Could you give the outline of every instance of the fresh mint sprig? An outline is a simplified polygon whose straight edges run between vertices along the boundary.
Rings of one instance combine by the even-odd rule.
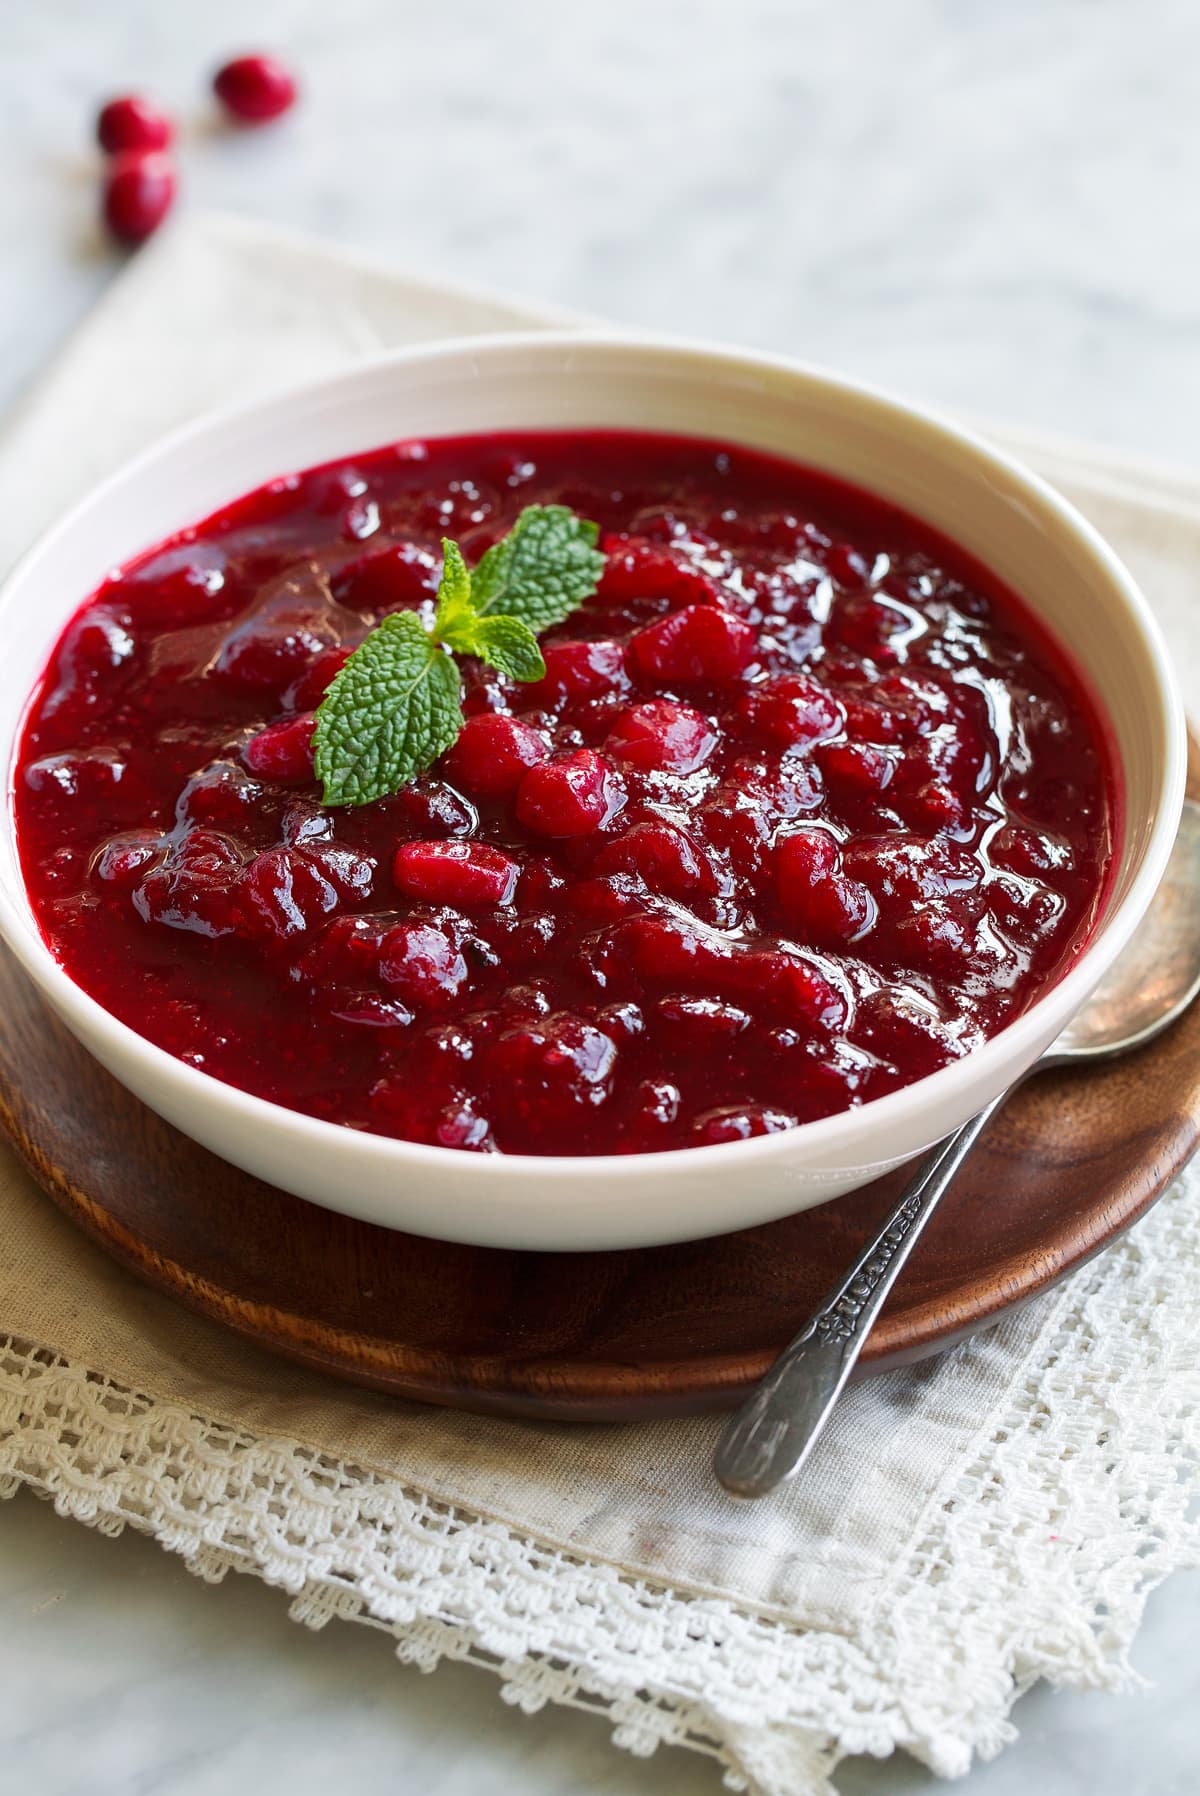
[[[410,610],[388,615],[359,645],[330,685],[316,713],[313,757],[327,806],[368,804],[400,789],[454,743],[462,727],[461,678],[454,655],[476,656],[507,676],[522,682],[540,680],[546,669],[536,634],[565,619],[595,591],[605,560],[597,548],[598,526],[561,506],[531,506],[522,511],[511,531],[486,552],[472,573],[455,541],[443,539],[444,559],[432,629]]]

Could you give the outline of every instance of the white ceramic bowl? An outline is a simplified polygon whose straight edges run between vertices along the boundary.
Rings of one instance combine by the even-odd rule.
[[[1119,866],[1099,927],[1073,969],[1025,1013],[965,1059],[861,1108],[747,1142],[619,1158],[482,1157],[344,1130],[247,1095],[183,1064],[117,1021],[66,977],[41,940],[23,890],[12,831],[11,781],[0,847],[0,931],[64,1022],[116,1077],[177,1127],[240,1166],[307,1199],[386,1226],[480,1244],[550,1249],[624,1247],[697,1237],[758,1223],[838,1196],[926,1147],[973,1114],[1034,1061],[1057,1036],[1136,928],[1162,873],[1177,826],[1186,762],[1182,712],[1160,635],[1133,580],[1088,524],[1037,477],[973,437],[867,388],[787,361],[608,333],[539,333],[449,343],[379,358],[249,408],[202,421],[166,439],[96,490],[26,557],[0,593],[0,749],[9,768],[23,708],[61,626],[108,569],[275,475],[405,438],[524,427],[617,426],[699,434],[786,455],[845,477],[924,518],[971,551],[1023,596],[1077,660],[1108,718],[1125,792]]]

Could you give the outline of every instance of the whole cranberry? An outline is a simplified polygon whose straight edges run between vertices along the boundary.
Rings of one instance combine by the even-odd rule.
[[[507,714],[486,712],[468,719],[445,759],[444,766],[451,779],[474,797],[497,799],[511,797],[529,768],[547,759],[549,750],[542,736],[530,726]]]
[[[607,764],[590,749],[581,749],[564,758],[535,765],[525,773],[518,792],[516,808],[519,821],[535,834],[556,838],[568,838],[591,834],[615,814],[624,797]]]
[[[132,245],[140,244],[158,228],[173,204],[177,185],[175,167],[169,156],[160,151],[150,152],[131,152],[117,156],[109,169],[103,187],[102,208],[104,221],[111,234],[122,242]]]
[[[173,141],[174,129],[171,119],[154,103],[138,95],[124,95],[109,101],[102,109],[97,117],[96,134],[100,147],[111,156],[136,151],[140,153],[165,150]]]
[[[720,608],[706,604],[688,606],[637,632],[629,642],[629,653],[637,672],[646,680],[682,684],[730,684],[737,680],[753,657],[758,642],[753,627]]]
[[[224,65],[214,76],[213,85],[216,95],[228,112],[243,123],[258,124],[272,120],[289,110],[297,97],[297,85],[294,77],[283,63],[270,55],[254,54],[234,59]]]
[[[511,899],[519,874],[518,862],[486,843],[436,840],[408,842],[397,849],[392,872],[397,886],[409,897],[468,910],[503,905]]]
[[[261,779],[269,779],[284,784],[307,784],[313,780],[313,738],[315,727],[315,713],[307,712],[269,724],[248,740],[242,752],[244,763],[250,772]]]

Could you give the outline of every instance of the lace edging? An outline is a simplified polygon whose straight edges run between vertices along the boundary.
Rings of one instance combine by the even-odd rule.
[[[1068,1286],[1006,1411],[924,1520],[866,1638],[789,1624],[572,1554],[431,1498],[384,1473],[326,1456],[290,1439],[259,1437],[114,1382],[32,1342],[0,1340],[0,1495],[28,1485],[66,1515],[113,1535],[128,1525],[151,1535],[206,1581],[245,1571],[290,1594],[292,1617],[312,1628],[347,1619],[388,1631],[401,1661],[431,1672],[443,1658],[486,1666],[500,1677],[502,1698],[529,1714],[551,1702],[605,1713],[617,1745],[641,1756],[670,1743],[709,1753],[721,1763],[728,1787],[776,1796],[833,1796],[833,1774],[843,1756],[906,1749],[941,1775],[957,1775],[1013,1738],[1010,1707],[1038,1677],[1078,1687],[1121,1688],[1132,1680],[1126,1659],[1148,1588],[1176,1567],[1200,1562],[1200,1523],[1188,1519],[1191,1480],[1200,1451],[1200,1398],[1187,1266],[1195,1263],[1197,1229],[1181,1194]]]

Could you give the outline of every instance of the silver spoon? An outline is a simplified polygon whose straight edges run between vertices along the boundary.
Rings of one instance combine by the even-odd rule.
[[[819,1438],[880,1310],[925,1225],[985,1126],[1011,1095],[1012,1086],[930,1152],[873,1240],[723,1429],[714,1457],[715,1476],[730,1494],[747,1498],[763,1497],[801,1469]],[[1176,1020],[1200,991],[1200,805],[1187,800],[1167,872],[1140,929],[1085,1006],[1032,1071],[1092,1064],[1143,1046]]]

